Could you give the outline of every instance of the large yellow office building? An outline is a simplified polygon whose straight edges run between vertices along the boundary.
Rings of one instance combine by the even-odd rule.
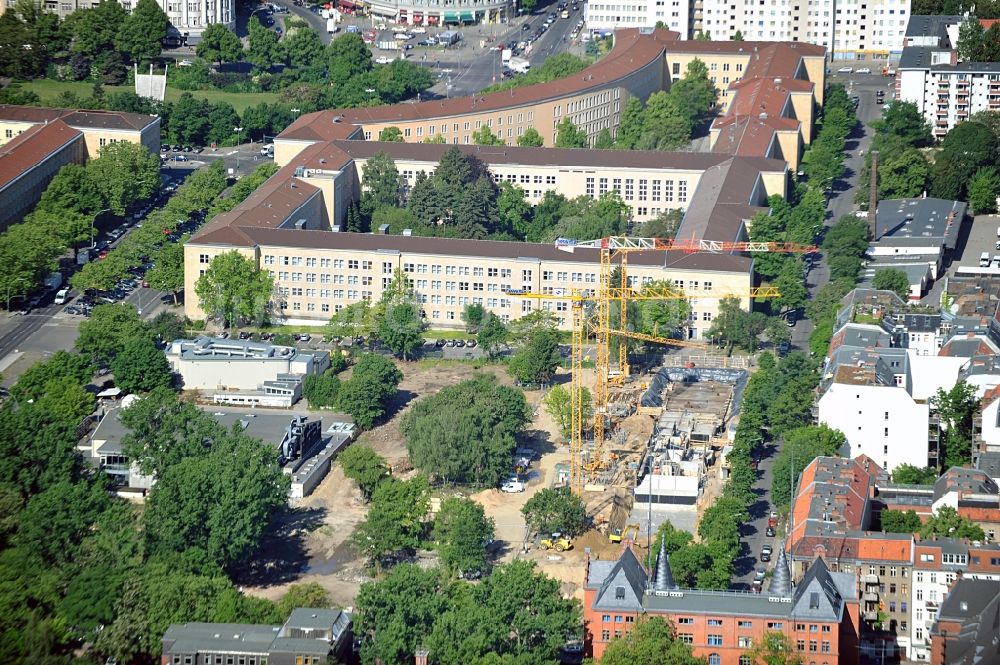
[[[462,307],[477,302],[509,321],[538,307],[555,312],[564,327],[570,324],[566,300],[532,300],[508,294],[512,289],[557,295],[569,289],[593,289],[598,282],[598,250],[527,243],[413,237],[404,231],[400,235],[340,233],[349,204],[360,197],[362,166],[379,150],[392,157],[407,187],[420,171],[432,172],[445,150],[454,146],[482,161],[495,181],[516,184],[534,204],[549,191],[595,198],[616,189],[638,223],[653,218],[665,210],[682,209],[681,240],[745,241],[749,218],[766,208],[768,195],[786,195],[790,172],[813,133],[814,109],[822,101],[824,49],[807,44],[681,41],[670,31],[623,30],[617,33],[613,53],[584,71],[561,80],[483,96],[362,109],[324,111],[302,116],[275,140],[275,160],[283,168],[239,207],[212,220],[185,246],[186,315],[203,317],[193,286],[215,255],[236,249],[275,276],[274,312],[290,323],[321,324],[345,306],[363,299],[377,300],[398,268],[411,277],[429,326],[460,328]],[[702,60],[723,93],[708,152],[658,152],[514,147],[519,136],[534,127],[551,146],[555,127],[567,115],[592,138],[604,127],[615,133],[623,105],[632,95],[644,99],[679,78],[693,59]],[[700,340],[718,311],[719,293],[745,294],[754,283],[752,259],[737,253],[656,252],[636,255],[628,261],[635,284],[672,279],[693,298],[689,337]],[[473,133],[486,125],[507,145],[487,147],[469,145]],[[391,125],[401,129],[405,143],[378,143],[378,132]],[[443,135],[448,145],[424,144],[423,139]]]

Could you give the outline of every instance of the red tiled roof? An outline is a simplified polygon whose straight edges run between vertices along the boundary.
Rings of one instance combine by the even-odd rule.
[[[0,105],[0,120],[27,122],[39,124],[59,119],[63,120],[69,126],[73,127],[139,131],[157,121],[158,117],[143,114],[100,110],[83,110],[7,105]]]
[[[55,120],[46,124],[40,124],[31,127],[9,142],[0,147],[0,188],[5,187],[19,177],[36,166],[48,156],[74,140],[82,140],[82,134],[77,130],[70,127],[61,120]]]
[[[718,138],[712,149],[714,152],[744,156],[766,156],[778,132],[797,132],[801,124],[797,119],[774,117],[761,118],[752,116],[732,116],[728,115],[717,120],[713,126],[720,131]]]

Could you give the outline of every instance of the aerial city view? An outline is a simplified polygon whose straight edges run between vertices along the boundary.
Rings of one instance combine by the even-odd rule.
[[[146,665],[1000,665],[1000,2],[956,0],[351,0],[2,0],[0,29],[0,663]]]

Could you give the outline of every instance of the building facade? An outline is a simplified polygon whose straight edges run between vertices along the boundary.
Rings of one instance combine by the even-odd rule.
[[[596,34],[606,34],[622,28],[651,28],[661,23],[671,30],[679,33],[682,39],[693,39],[702,28],[701,23],[694,20],[702,0],[636,0],[624,3],[619,0],[599,0],[584,4],[584,18],[587,29]]]
[[[961,579],[956,582],[946,601],[941,604],[938,620],[933,626],[931,636],[932,645],[931,662],[935,665],[976,665],[1000,661],[1000,642],[997,638],[1000,633],[1000,583],[993,581],[978,581]]]
[[[364,4],[370,11],[372,15],[411,25],[442,26],[448,24],[456,25],[480,23],[497,23],[512,18],[517,11],[512,0],[460,0],[456,2],[436,0],[373,0]],[[348,0],[341,0],[337,3],[341,8],[353,11],[361,4]]]
[[[161,8],[168,16],[172,30],[178,34],[199,35],[209,24],[222,23],[231,29],[235,28],[235,0],[156,0]],[[41,0],[40,6],[45,10],[56,14],[63,18],[78,10],[90,9],[99,4],[99,0]],[[15,7],[16,0],[1,0],[0,5],[0,14]],[[130,13],[138,0],[118,0],[123,8]]]
[[[87,157],[93,159],[99,156],[101,148],[108,144],[122,141],[144,145],[151,153],[158,153],[160,142],[160,117],[141,114],[111,111],[62,109],[8,105],[0,105],[0,146],[9,142],[30,128],[47,124],[59,120],[69,127],[81,133],[84,139]]]
[[[80,164],[86,160],[86,149],[84,135],[58,120],[47,125],[31,126],[14,138],[6,142],[0,150],[0,230],[20,221],[34,208],[52,179],[64,165],[73,163]]]
[[[663,617],[673,624],[678,639],[691,646],[694,655],[705,659],[709,665],[749,665],[747,653],[767,632],[780,632],[788,638],[799,656],[818,665],[850,664],[857,662],[858,610],[857,582],[853,575],[831,572],[820,559],[793,589],[787,574],[776,571],[769,591],[760,594],[738,591],[705,591],[678,588],[673,581],[666,552],[661,549],[654,568],[647,572],[628,544],[617,561],[587,560],[584,594],[585,651],[597,660],[602,656],[608,643],[627,635],[638,622],[650,617]]]

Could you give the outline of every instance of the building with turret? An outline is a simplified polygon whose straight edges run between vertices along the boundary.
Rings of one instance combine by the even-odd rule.
[[[599,660],[608,643],[627,634],[645,617],[659,616],[669,620],[675,627],[677,638],[692,647],[695,656],[705,658],[709,665],[749,665],[747,652],[769,632],[778,632],[786,636],[804,659],[819,665],[856,664],[859,623],[859,601],[856,575],[833,572],[819,559],[794,586],[783,547],[779,552],[769,587],[761,593],[729,590],[712,591],[678,588],[672,574],[667,553],[662,544],[654,564],[647,569],[628,542],[619,557],[614,561],[587,559],[584,597],[585,645],[588,654]]]

